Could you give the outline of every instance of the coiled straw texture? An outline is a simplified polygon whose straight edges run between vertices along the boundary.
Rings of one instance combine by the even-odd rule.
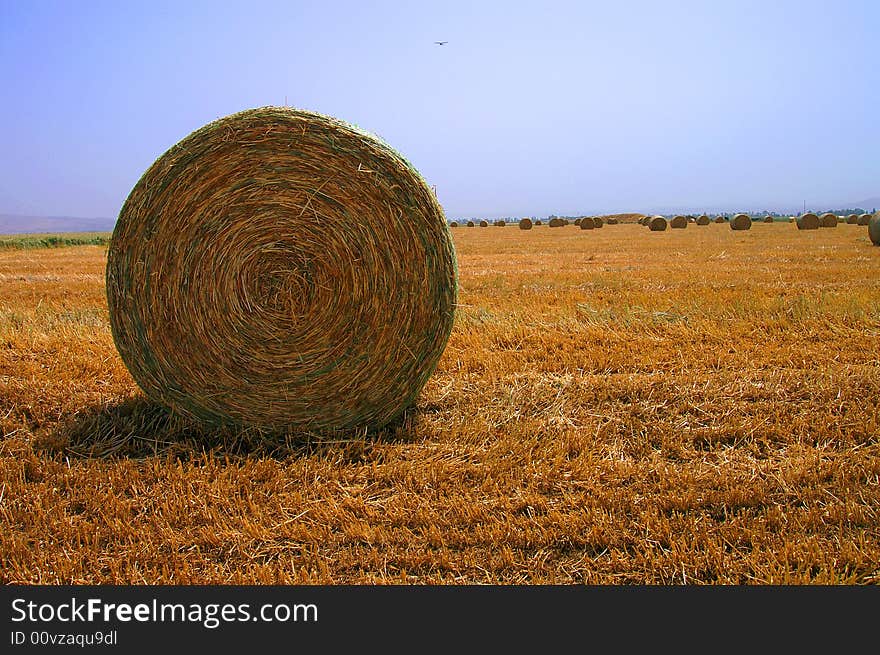
[[[112,335],[125,365],[147,396],[179,413],[213,423],[276,429],[322,430],[385,426],[411,405],[437,365],[452,328],[457,292],[457,269],[454,249],[442,210],[427,184],[412,166],[383,141],[337,119],[287,107],[262,107],[227,116],[201,127],[164,153],[144,174],[131,191],[117,220],[108,254],[106,285]]]

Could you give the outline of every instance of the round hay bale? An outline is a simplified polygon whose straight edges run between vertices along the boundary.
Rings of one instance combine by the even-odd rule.
[[[696,220],[696,225],[700,225],[701,226],[710,224],[710,220],[708,216],[706,215],[700,215]]]
[[[549,227],[562,227],[564,224],[562,219],[558,218],[552,218],[549,222]]]
[[[869,236],[872,242],[876,246],[880,246],[880,213],[877,213],[870,218],[868,226]]]
[[[542,221],[539,219],[537,220],[536,220],[534,224],[535,226],[539,226],[542,225]]]
[[[859,216],[855,214],[851,214],[846,217],[846,224],[853,225],[858,225],[859,220]]]
[[[453,228],[457,228],[458,226],[458,222],[454,221],[450,222],[450,227]]]
[[[820,228],[820,219],[816,214],[808,212],[797,217],[796,222],[798,230],[814,230]]]
[[[772,223],[775,221],[774,220],[773,216],[769,215],[766,215],[763,220],[764,223]]]
[[[488,227],[489,224],[488,223],[486,220],[482,220],[479,222],[479,226],[482,227]]]
[[[592,219],[595,228],[602,228],[604,223],[603,219],[602,218],[598,216],[593,216],[595,217],[587,217]]]
[[[614,225],[619,224],[619,219],[612,217],[608,217],[610,218],[605,219],[605,222],[610,225]]]
[[[596,228],[593,218],[589,217],[584,217],[581,221],[579,226],[581,230],[590,230]]]
[[[563,225],[563,226],[567,226],[571,224],[570,223],[569,219],[562,219]]]
[[[865,213],[859,216],[858,225],[862,226],[866,226],[869,225],[871,214]]]
[[[503,220],[496,220],[494,224],[495,226],[504,227],[506,224],[507,223]]]
[[[475,227],[475,225],[474,221],[470,220],[469,220],[466,225],[468,227]]]
[[[688,220],[685,216],[677,215],[671,220],[669,226],[674,229],[682,229],[686,228],[688,224]]]
[[[519,222],[519,229],[524,230],[531,230],[533,226],[531,219],[527,218],[522,218]]]
[[[740,213],[732,217],[729,224],[732,230],[749,230],[752,225],[752,220],[748,215]]]
[[[666,219],[662,216],[652,216],[646,223],[650,231],[665,231],[667,228],[667,223]]]
[[[286,107],[260,107],[223,117],[198,129],[162,154],[131,189],[116,222],[107,258],[106,289],[112,335],[123,361],[146,396],[182,415],[212,423],[275,429],[326,430],[381,427],[400,416],[412,403],[436,367],[452,330],[457,294],[456,254],[443,211],[430,187],[413,167],[381,139],[334,118]]]
[[[574,222],[575,226],[579,226],[581,222],[582,219],[580,218],[577,219],[576,218]]]
[[[714,219],[714,221],[716,224],[725,222],[725,217],[720,215]]]
[[[793,217],[789,217],[788,220],[789,223],[793,223],[795,222],[795,218]]]
[[[831,213],[825,213],[820,216],[820,228],[836,228],[838,224],[838,218],[835,214]]]

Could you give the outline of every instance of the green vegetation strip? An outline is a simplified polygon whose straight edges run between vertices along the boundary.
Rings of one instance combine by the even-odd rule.
[[[11,235],[0,235],[0,249],[30,249],[51,248],[86,245],[93,245],[104,246],[110,244],[110,232],[94,233],[25,234]]]

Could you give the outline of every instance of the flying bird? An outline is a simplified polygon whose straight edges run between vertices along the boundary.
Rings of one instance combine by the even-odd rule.
[[[443,45],[449,42],[447,41],[435,41],[434,43],[438,45]]]

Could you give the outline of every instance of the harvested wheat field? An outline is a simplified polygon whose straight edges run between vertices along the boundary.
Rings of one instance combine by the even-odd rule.
[[[377,434],[269,434],[250,429],[207,429],[145,400],[113,346],[104,287],[106,245],[0,251],[0,583],[216,584],[553,583],[640,584],[875,584],[880,582],[880,282],[880,249],[872,246],[866,229],[800,231],[785,222],[766,230],[739,232],[720,226],[647,235],[642,226],[624,223],[584,238],[579,230],[453,230],[460,283],[456,322],[438,367],[404,419]]]

